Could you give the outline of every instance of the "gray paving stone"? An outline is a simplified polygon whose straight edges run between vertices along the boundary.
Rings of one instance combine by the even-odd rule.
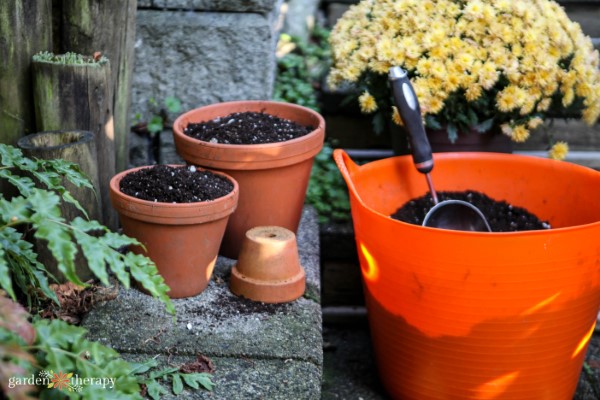
[[[126,358],[139,360],[158,355],[169,360],[172,356],[192,358],[199,354],[209,357],[223,367],[215,372],[215,380],[220,386],[218,399],[277,399],[282,398],[313,399],[320,398],[320,379],[323,362],[322,343],[322,323],[320,297],[318,226],[314,209],[305,207],[298,234],[298,243],[301,262],[307,274],[307,289],[304,296],[293,302],[277,305],[257,303],[236,297],[227,289],[230,270],[235,261],[219,257],[209,287],[201,294],[191,298],[173,300],[177,311],[176,321],[167,313],[159,302],[137,290],[120,288],[117,299],[98,306],[88,314],[82,325],[89,330],[89,339],[98,341],[124,354]]]

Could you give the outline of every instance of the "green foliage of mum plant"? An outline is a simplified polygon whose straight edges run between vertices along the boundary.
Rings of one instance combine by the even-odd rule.
[[[0,144],[0,178],[7,181],[17,188],[19,195],[9,199],[0,194],[0,288],[6,291],[12,299],[16,301],[18,292],[26,297],[29,305],[40,293],[58,302],[54,293],[49,287],[48,282],[55,279],[38,260],[33,245],[26,240],[25,232],[32,229],[34,238],[47,241],[48,247],[58,264],[58,268],[70,282],[80,285],[84,285],[75,272],[75,256],[81,250],[93,274],[105,285],[109,285],[109,272],[113,273],[122,284],[128,288],[132,277],[141,283],[148,292],[162,301],[169,312],[174,313],[174,306],[167,295],[168,287],[149,258],[120,250],[131,245],[141,245],[137,240],[111,231],[98,222],[78,217],[69,222],[63,218],[59,205],[63,202],[71,203],[85,214],[81,206],[61,184],[63,177],[78,187],[92,187],[77,165],[64,160],[42,160],[25,158],[21,151],[11,146]]]
[[[319,215],[319,222],[323,223],[336,222],[344,222],[350,220],[350,206],[348,193],[340,173],[335,164],[332,157],[333,149],[328,143],[325,143],[320,153],[316,155],[311,174],[309,184],[306,196],[306,202],[314,207]]]

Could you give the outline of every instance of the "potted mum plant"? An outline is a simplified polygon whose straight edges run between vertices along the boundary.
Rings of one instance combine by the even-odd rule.
[[[236,209],[239,191],[237,182],[226,174],[201,169],[194,166],[155,165],[134,168],[115,175],[110,182],[110,196],[113,207],[118,211],[123,231],[128,235],[137,239],[142,245],[132,247],[133,252],[146,255],[154,261],[170,290],[168,294],[171,298],[189,297],[201,293],[208,285],[229,216]]]
[[[344,83],[352,83],[360,93],[358,100],[362,112],[374,115],[375,121],[392,119],[397,125],[403,123],[393,105],[386,74],[391,66],[397,65],[407,70],[418,97],[433,151],[462,150],[449,144],[465,144],[468,150],[473,144],[484,145],[480,150],[497,151],[510,151],[512,142],[522,142],[549,116],[557,114],[581,118],[590,125],[596,122],[600,113],[600,77],[598,55],[589,39],[556,2],[547,0],[533,2],[489,1],[477,0],[462,2],[443,0],[438,2],[405,0],[371,2],[363,0],[339,19],[330,36],[333,60],[328,82],[334,88]],[[549,151],[550,158],[563,159],[568,149],[566,143],[557,141]]]
[[[240,199],[237,209],[229,220],[221,248],[220,254],[230,258],[237,258],[246,233],[249,229],[259,226],[280,226],[296,232],[299,224],[313,161],[323,145],[326,124],[320,114],[308,108],[293,104],[273,101],[235,101],[215,104],[188,111],[175,120],[172,128],[177,152],[188,163],[224,172],[233,177],[240,185]]]

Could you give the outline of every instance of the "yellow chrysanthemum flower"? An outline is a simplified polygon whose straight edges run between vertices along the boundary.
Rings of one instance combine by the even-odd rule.
[[[396,106],[392,106],[392,111],[393,109],[392,116],[392,120],[396,125],[403,126],[404,124],[402,119]]]
[[[511,137],[515,142],[520,143],[525,142],[529,137],[530,132],[529,131],[524,125],[518,125],[513,128],[512,132]]]
[[[563,141],[558,141],[560,142],[556,142],[548,152],[548,154],[549,158],[557,160],[564,160],[568,154],[569,148],[567,143]]]
[[[445,109],[460,109],[469,102],[490,105],[479,115],[494,115],[497,122],[513,140],[521,141],[526,139],[530,131],[541,124],[551,106],[574,108],[588,125],[595,123],[600,116],[600,57],[577,23],[571,21],[562,7],[552,0],[537,0],[530,2],[503,0],[471,0],[467,1],[443,0],[362,0],[352,7],[338,20],[330,35],[333,63],[328,82],[337,87],[345,80],[367,89],[360,97],[361,110],[366,113],[381,111],[394,117],[393,109],[379,110],[377,106],[388,102],[373,98],[372,93],[379,93],[387,99],[391,94],[373,90],[372,85],[387,79],[389,68],[397,65],[407,70],[418,95],[423,116],[432,115],[443,125],[451,123],[462,125],[461,118],[441,111]],[[512,120],[519,112],[519,123]],[[563,60],[570,60],[567,66]]]
[[[362,95],[359,98],[359,104],[362,112],[365,113],[371,113],[377,110],[378,107],[375,99],[369,92],[365,91],[364,91]]]

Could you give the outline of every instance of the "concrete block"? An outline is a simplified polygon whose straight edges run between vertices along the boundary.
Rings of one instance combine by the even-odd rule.
[[[268,13],[274,10],[278,5],[280,0],[138,0],[138,8],[149,8],[183,10],[221,11],[242,12]]]
[[[273,14],[199,12],[139,10],[137,20],[135,63],[132,85],[132,101],[134,112],[148,113],[148,99],[153,98],[160,102],[167,96],[177,96],[181,101],[183,111],[204,105],[225,101],[248,99],[267,99],[271,97],[276,69],[275,60],[275,50],[277,35]]]
[[[323,362],[322,341],[322,322],[320,300],[319,244],[317,216],[313,208],[307,207],[304,211],[297,237],[301,263],[307,273],[307,289],[304,296],[293,302],[282,304],[263,304],[236,297],[227,289],[230,270],[235,261],[219,257],[209,287],[201,294],[191,298],[174,300],[177,313],[177,321],[167,314],[159,302],[135,289],[120,289],[117,299],[96,307],[84,320],[83,326],[89,330],[88,338],[109,346],[122,353],[129,359],[142,360],[160,354],[165,364],[175,356],[190,361],[199,353],[212,359],[218,368],[213,377],[218,386],[215,392],[216,398],[231,399],[320,399],[320,380]],[[208,392],[200,391],[185,397],[191,399],[212,398]]]

